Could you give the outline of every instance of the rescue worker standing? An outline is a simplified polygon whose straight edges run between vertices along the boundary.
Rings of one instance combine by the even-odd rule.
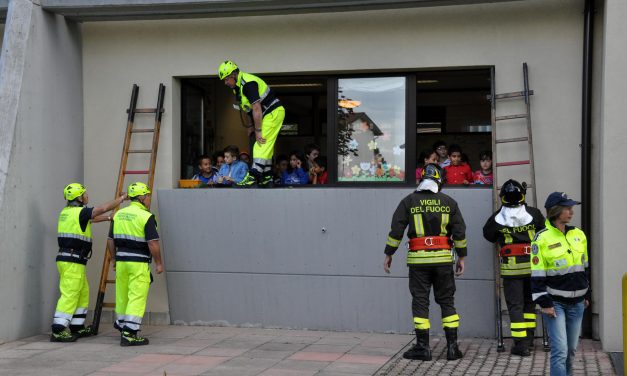
[[[503,280],[503,287],[511,324],[511,334],[514,344],[511,350],[512,355],[529,356],[535,333],[536,323],[535,305],[531,296],[531,275],[530,258],[531,248],[530,244],[537,232],[544,228],[544,218],[541,212],[536,208],[528,206],[525,202],[526,187],[514,180],[508,180],[503,185],[499,194],[502,205],[487,221],[483,228],[483,234],[485,239],[493,243],[497,243],[500,250],[500,273]]]
[[[78,183],[71,183],[64,188],[64,197],[67,201],[67,205],[61,212],[58,219],[58,239],[59,251],[56,258],[56,262],[60,277],[59,288],[61,295],[57,303],[52,326],[51,342],[74,342],[78,338],[94,335],[90,327],[85,327],[84,323],[89,303],[89,287],[85,272],[87,261],[91,257],[92,243],[91,223],[93,219],[119,206],[126,196],[124,195],[97,207],[87,207],[89,197],[84,186]]]
[[[409,287],[412,298],[412,311],[417,343],[402,355],[405,359],[432,360],[429,345],[429,295],[433,284],[435,301],[440,305],[443,325],[447,342],[447,360],[461,359],[463,355],[457,345],[457,329],[459,325],[459,317],[454,305],[455,282],[454,275],[461,276],[464,271],[464,259],[467,253],[466,228],[462,215],[455,200],[439,191],[443,182],[442,168],[435,164],[427,164],[421,174],[421,179],[416,191],[407,196],[401,201],[393,215],[390,231],[385,249],[384,271],[388,274],[392,261],[392,257],[401,243],[405,229],[409,225],[407,233],[409,240],[409,249],[407,257],[407,264],[409,268]],[[452,267],[454,260],[452,245],[458,257],[455,272]]]
[[[225,85],[233,90],[240,110],[248,114],[252,117],[255,136],[256,141],[252,149],[253,157],[252,166],[245,178],[236,185],[244,187],[252,186],[256,183],[261,187],[267,186],[273,180],[272,163],[275,143],[282,125],[285,115],[285,110],[271,88],[261,79],[254,75],[240,71],[237,65],[231,61],[225,61],[220,65],[218,75],[220,80],[224,81]]]
[[[109,249],[115,250],[116,292],[116,320],[113,326],[121,332],[121,346],[134,346],[147,345],[149,340],[138,335],[144,314],[149,288],[152,278],[149,265],[154,257],[156,265],[155,270],[158,275],[163,272],[156,218],[147,208],[151,201],[150,191],[145,183],[137,182],[129,185],[128,190],[128,196],[131,201],[130,205],[118,211],[113,218],[108,241]]]
[[[572,367],[578,342],[584,310],[589,306],[591,292],[590,288],[587,240],[583,231],[576,227],[567,225],[573,218],[573,206],[581,204],[571,199],[564,192],[552,192],[545,202],[547,217],[544,230],[538,232],[532,243],[531,283],[533,300],[541,306],[551,343],[550,370],[551,376],[561,376],[572,375]]]

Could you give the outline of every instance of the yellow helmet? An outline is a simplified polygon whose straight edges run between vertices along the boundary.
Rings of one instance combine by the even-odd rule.
[[[141,182],[136,182],[129,185],[127,193],[128,197],[132,198],[137,196],[146,195],[151,193],[147,185]]]
[[[222,63],[219,68],[218,75],[220,80],[223,80],[232,73],[239,68],[238,67],[233,61],[227,60]]]
[[[64,198],[68,201],[72,201],[81,196],[86,192],[86,189],[82,184],[78,183],[72,183],[68,185],[67,185],[64,190]]]

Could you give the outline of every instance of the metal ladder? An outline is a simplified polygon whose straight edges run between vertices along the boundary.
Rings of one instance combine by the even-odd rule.
[[[165,87],[162,83],[159,86],[157,104],[156,108],[136,108],[138,96],[139,88],[135,83],[132,88],[130,104],[127,110],[128,115],[127,124],[115,194],[116,198],[120,196],[124,189],[125,179],[127,175],[147,175],[147,185],[152,192],[154,178],[156,161],[162,115],[164,111],[163,105],[164,101]],[[94,310],[94,314],[92,326],[94,333],[98,332],[103,307],[111,308],[115,308],[115,303],[105,303],[104,299],[106,288],[108,284],[115,284],[115,279],[108,279],[112,258],[113,250],[110,250],[107,243],[102,269],[96,305]],[[129,154],[150,154],[150,161],[148,170],[127,170],[127,163]],[[136,133],[152,133],[152,145],[150,149],[130,149],[132,135]],[[134,128],[135,114],[145,114],[148,113],[155,113],[154,128]],[[118,209],[117,207],[111,215],[112,217]]]
[[[526,187],[533,189],[532,202],[532,206],[537,207],[537,201],[532,136],[530,96],[534,94],[533,90],[529,90],[529,78],[527,62],[523,62],[523,77],[524,87],[523,91],[514,92],[499,94],[495,94],[495,73],[494,66],[491,70],[491,82],[492,88],[491,93],[488,97],[491,103],[492,144],[493,160],[496,162],[493,169],[494,182],[493,197],[494,210],[499,209],[499,198],[500,186],[498,186],[498,172],[499,168],[524,165],[528,165],[531,184]],[[496,325],[497,335],[497,351],[501,352],[505,351],[503,339],[501,296],[500,258],[498,252],[495,252],[495,292],[497,321]],[[518,143],[520,142],[526,142],[528,151],[528,159],[515,161],[499,162],[497,151],[497,144]],[[500,127],[503,122],[511,124],[513,119],[524,119],[526,126],[526,136],[501,139],[497,138],[497,127]],[[524,113],[510,115],[496,116],[496,101],[505,100],[519,99],[524,98],[525,108]],[[546,326],[542,318],[542,335],[544,351],[550,351]]]

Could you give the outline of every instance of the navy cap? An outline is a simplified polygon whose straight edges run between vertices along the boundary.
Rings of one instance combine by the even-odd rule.
[[[544,207],[547,209],[558,205],[561,206],[566,206],[568,207],[581,204],[580,202],[573,200],[568,198],[567,194],[563,192],[553,192],[546,199]]]

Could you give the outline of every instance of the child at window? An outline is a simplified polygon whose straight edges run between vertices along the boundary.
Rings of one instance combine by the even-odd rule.
[[[314,161],[320,154],[320,148],[318,145],[314,144],[308,144],[305,148],[305,155],[307,164],[306,165],[306,171],[311,171],[311,170],[314,166]]]
[[[327,162],[327,158],[323,156],[319,156],[314,159],[313,164],[312,171],[311,169],[310,177],[312,184],[327,184],[328,182]]]
[[[450,165],[444,168],[445,171],[446,181],[447,184],[470,184],[473,180],[473,174],[471,169],[468,164],[462,162],[462,150],[460,146],[454,144],[449,147],[448,152],[449,150]]]
[[[224,163],[219,172],[217,179],[217,183],[223,185],[231,185],[239,183],[246,175],[248,171],[248,166],[242,161],[238,160],[239,154],[239,150],[237,146],[231,145],[224,148]]]
[[[437,153],[438,157],[438,159],[437,163],[443,168],[448,166],[452,163],[449,157],[449,149],[447,148],[447,144],[443,141],[441,140],[437,140],[433,145],[433,150]]]
[[[203,184],[207,185],[211,185],[216,182],[217,176],[213,167],[211,158],[207,155],[201,155],[198,159],[198,165],[199,173],[193,176],[191,180],[200,180]]]
[[[480,153],[480,169],[474,172],[473,177],[473,183],[476,184],[493,185],[492,158],[492,151],[484,151]]]
[[[246,163],[249,168],[252,166],[252,161],[249,153],[242,151],[239,156],[240,161]]]
[[[416,169],[416,181],[420,180],[422,170],[427,164],[432,163],[438,163],[438,154],[432,149],[424,149],[419,155],[417,163],[418,167]]]
[[[303,185],[309,183],[309,178],[307,172],[302,168],[306,164],[304,156],[299,152],[293,151],[290,155],[289,166],[287,170],[282,174],[282,185]]]
[[[282,176],[284,172],[288,170],[289,161],[288,157],[284,154],[281,154],[276,157],[274,173],[274,186],[281,186],[282,184]]]
[[[224,152],[222,151],[218,151],[214,153],[213,157],[213,161],[215,165],[216,172],[219,172],[224,162]]]

